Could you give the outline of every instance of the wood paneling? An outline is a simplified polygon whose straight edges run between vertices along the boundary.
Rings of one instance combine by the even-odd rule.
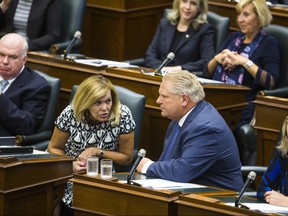
[[[67,181],[73,176],[72,158],[58,156],[47,154],[43,155],[24,155],[26,156],[8,157],[2,156],[0,159],[0,215],[46,215],[52,215],[56,207],[61,201]]]
[[[288,99],[270,96],[266,96],[258,95],[255,102],[256,122],[254,128],[257,129],[257,165],[261,165],[268,166],[270,160],[275,149],[276,142],[279,131],[281,128],[284,119],[288,114]]]
[[[88,56],[106,59],[117,60],[124,60],[143,57],[155,33],[164,9],[171,6],[172,2],[169,0],[151,0],[147,1],[131,0],[88,0],[85,16],[83,31],[83,46],[82,53]]]

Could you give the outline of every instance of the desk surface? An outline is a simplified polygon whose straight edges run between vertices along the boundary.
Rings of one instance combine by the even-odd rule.
[[[232,205],[225,205],[228,203],[235,203],[235,196],[227,195],[219,195],[206,197],[202,197],[194,194],[184,195],[179,197],[179,199],[175,202],[177,205],[177,215],[232,215],[236,216],[237,215],[249,215],[253,216],[262,215],[268,215],[261,212],[256,211],[252,211],[248,209],[242,208],[237,208]],[[261,203],[254,198],[244,197],[241,199],[242,203]]]
[[[0,158],[0,215],[53,215],[54,210],[61,200],[67,182],[73,175],[72,159],[67,157],[48,154],[43,155],[36,155],[8,156],[10,157],[2,156]]]
[[[84,173],[80,174],[76,174],[71,180],[73,182],[74,188],[73,208],[75,209],[75,215],[81,215],[86,214],[93,215],[97,214],[108,215],[189,215],[199,215],[199,212],[205,210],[207,215],[207,209],[209,210],[208,215],[215,214],[217,211],[219,216],[229,212],[234,214],[225,214],[228,215],[237,215],[241,214],[252,215],[264,215],[250,211],[229,206],[224,205],[225,202],[235,202],[235,192],[211,187],[207,187],[205,191],[198,188],[190,189],[190,191],[184,190],[156,190],[145,188],[135,186],[117,182],[117,180],[126,180],[128,173],[117,173],[113,175],[113,181],[106,180],[96,177],[90,177]],[[146,176],[136,173],[134,179],[145,179]],[[250,198],[243,198],[242,201],[247,201],[244,199],[249,199],[249,202],[257,202],[257,200]],[[197,204],[197,208],[195,208],[195,204]]]

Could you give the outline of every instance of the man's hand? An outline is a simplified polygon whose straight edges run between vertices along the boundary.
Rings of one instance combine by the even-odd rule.
[[[143,167],[146,162],[151,161],[149,158],[143,157],[136,169],[138,173],[139,171],[141,174],[141,171]]]

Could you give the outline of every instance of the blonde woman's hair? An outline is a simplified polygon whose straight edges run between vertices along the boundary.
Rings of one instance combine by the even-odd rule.
[[[199,2],[199,6],[198,4],[199,10],[199,11],[197,15],[191,24],[193,28],[193,29],[198,30],[202,24],[207,23],[208,1],[207,3],[207,0],[198,0]],[[173,25],[177,25],[178,22],[180,18],[180,11],[179,13],[180,2],[183,0],[174,0],[173,2],[173,6],[172,11],[168,13],[167,18],[171,23]]]
[[[254,10],[257,15],[259,19],[260,28],[261,27],[267,27],[271,22],[273,18],[270,10],[267,5],[266,0],[241,0],[237,3],[236,8],[237,13],[241,13],[240,12],[242,8],[249,4],[253,4],[254,6]]]
[[[288,116],[286,116],[286,118],[284,120],[282,127],[282,134],[280,144],[275,148],[279,149],[283,157],[288,157]]]
[[[177,71],[166,74],[163,78],[163,81],[169,81],[173,84],[170,92],[173,94],[180,95],[184,94],[189,96],[190,100],[196,103],[197,103],[204,99],[205,98],[205,94],[204,89],[200,82],[198,80],[197,76],[190,72],[186,70],[181,70],[183,71]]]
[[[100,75],[95,75],[89,77],[82,82],[79,86],[75,95],[72,101],[72,106],[73,104],[75,114],[75,118],[79,121],[84,122],[87,118],[91,117],[89,110],[96,101],[107,94],[108,91],[111,91],[112,103],[112,108],[110,114],[109,120],[111,121],[112,126],[118,125],[120,121],[120,117],[121,113],[120,108],[120,102],[115,88],[111,82],[106,78]]]

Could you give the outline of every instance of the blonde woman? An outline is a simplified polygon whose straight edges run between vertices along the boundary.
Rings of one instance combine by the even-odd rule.
[[[134,142],[134,135],[135,123],[128,107],[124,105],[120,104],[115,88],[110,81],[102,76],[95,75],[88,78],[80,84],[71,104],[65,108],[55,122],[55,127],[54,132],[48,147],[50,153],[70,156],[74,158],[73,167],[73,171],[76,172],[86,169],[86,158],[96,155],[101,158],[108,158],[113,160],[113,162],[122,165],[127,165],[132,161]],[[61,210],[63,215],[72,215],[72,208],[70,208],[72,204],[72,183],[68,183],[64,196],[62,200],[63,202]]]
[[[265,0],[241,0],[236,4],[237,20],[240,30],[230,34],[216,55],[209,62],[204,72],[206,76],[214,79],[215,80],[222,81],[228,84],[249,86],[252,89],[246,95],[248,106],[242,112],[239,126],[245,124],[249,124],[252,119],[254,112],[254,105],[252,101],[256,99],[257,92],[266,89],[273,89],[277,82],[279,75],[279,64],[280,54],[278,44],[275,38],[265,32],[263,28],[268,26],[272,20],[272,16]],[[272,47],[268,50],[266,47]]]
[[[283,122],[282,131],[282,136],[279,145],[277,145],[276,150],[273,156],[267,169],[262,178],[262,181],[260,182],[257,194],[257,199],[264,200],[270,204],[275,205],[288,207],[288,115]]]
[[[151,68],[158,68],[166,58],[168,53],[173,52],[175,57],[168,66],[161,69],[166,72],[171,72],[177,70],[187,70],[191,72],[196,71],[203,71],[206,64],[215,54],[214,46],[215,40],[215,31],[212,25],[207,23],[207,17],[208,5],[207,0],[173,0],[173,8],[168,17],[161,20],[155,35],[145,55],[145,66]]]

